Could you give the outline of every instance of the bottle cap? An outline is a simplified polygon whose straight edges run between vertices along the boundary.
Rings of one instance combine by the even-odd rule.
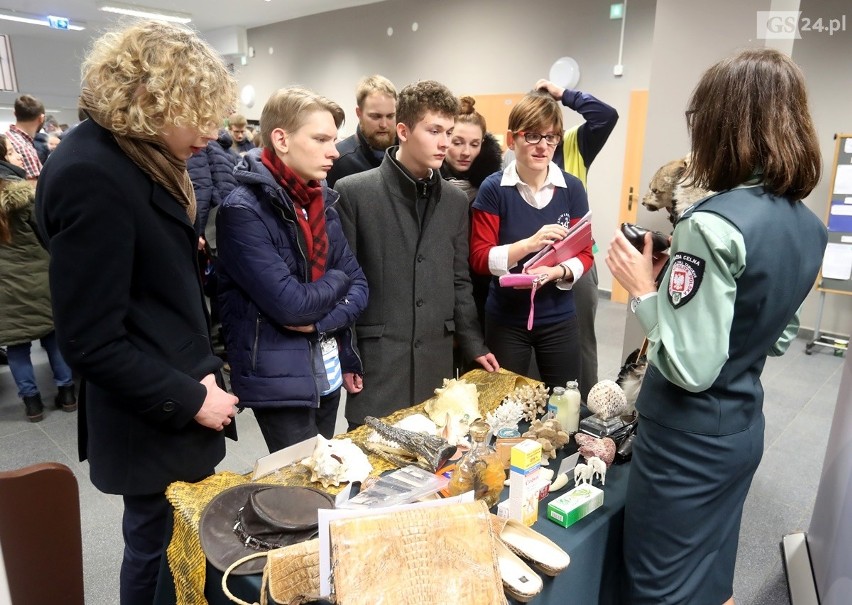
[[[559,396],[564,394],[565,392],[565,388],[557,386],[553,388],[553,395]]]

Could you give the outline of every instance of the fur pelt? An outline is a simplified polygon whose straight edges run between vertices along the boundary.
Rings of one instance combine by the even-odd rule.
[[[711,194],[712,192],[698,187],[686,185],[683,180],[690,161],[690,156],[688,155],[682,158],[668,162],[655,173],[649,184],[649,189],[642,200],[642,204],[651,211],[666,209],[669,214],[669,219],[673,226],[685,210],[696,202]]]
[[[614,381],[621,387],[624,392],[630,411],[635,410],[635,403],[637,399],[647,367],[647,360],[645,356],[639,356],[639,349],[636,349],[627,357],[624,364],[620,370],[617,379]]]
[[[9,180],[4,182],[2,189],[0,189],[0,209],[7,214],[21,208],[23,208],[31,204],[33,200],[35,191],[33,185],[27,181],[21,180],[13,181]]]

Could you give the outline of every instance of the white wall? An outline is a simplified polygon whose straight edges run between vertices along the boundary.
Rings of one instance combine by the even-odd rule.
[[[84,56],[89,38],[80,32],[69,32],[69,37],[38,37],[16,36],[11,38],[12,51],[15,64],[19,93],[0,92],[0,106],[11,108],[19,94],[31,94],[43,102],[47,110],[60,110],[51,112],[55,115],[60,123],[72,124],[77,122],[77,100],[80,88],[80,64]],[[0,109],[0,122],[14,122],[14,116],[11,109]]]
[[[589,178],[590,203],[595,217],[595,235],[602,244],[608,242],[617,223],[630,90],[649,87],[655,0],[633,0],[628,8],[623,59],[625,74],[619,79],[611,74],[618,57],[621,22],[609,19],[609,4],[576,0],[531,0],[521,3],[514,0],[424,0],[416,2],[388,2],[312,16],[249,30],[248,41],[256,55],[236,70],[240,85],[253,84],[258,94],[254,108],[241,108],[249,118],[259,118],[264,101],[276,88],[299,83],[340,102],[350,118],[345,128],[348,133],[354,132],[354,89],[363,76],[378,72],[392,80],[398,88],[420,79],[438,79],[459,95],[527,92],[540,77],[546,77],[553,62],[561,56],[573,56],[580,64],[581,76],[578,88],[596,95],[619,110],[621,120],[592,167]],[[611,277],[603,262],[598,262],[602,289],[611,289]],[[567,124],[580,123],[576,113],[566,112]],[[488,124],[493,131],[503,132],[506,125]],[[387,27],[394,27],[393,37],[386,34]]]

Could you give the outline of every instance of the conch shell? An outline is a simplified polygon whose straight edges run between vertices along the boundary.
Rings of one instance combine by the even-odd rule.
[[[448,423],[452,423],[451,429],[452,433],[468,434],[470,423],[481,417],[478,401],[478,392],[476,386],[463,379],[444,379],[443,387],[435,389],[436,397],[427,401],[424,407],[426,412],[439,428],[445,427]]]
[[[325,487],[332,485],[337,486],[342,482],[363,481],[372,470],[372,466],[364,452],[348,438],[327,440],[322,435],[318,435],[316,445],[312,456],[301,461],[301,464],[311,469],[311,482],[319,482]]]

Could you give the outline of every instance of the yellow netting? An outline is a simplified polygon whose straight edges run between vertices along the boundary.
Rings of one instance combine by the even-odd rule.
[[[197,605],[207,603],[204,595],[206,559],[201,548],[198,532],[201,513],[208,503],[223,490],[250,481],[250,474],[241,475],[230,472],[220,472],[198,483],[174,482],[165,492],[174,509],[174,528],[172,538],[167,550],[168,563],[174,579],[178,604]],[[476,386],[479,394],[479,407],[483,416],[497,407],[506,395],[522,384],[538,385],[537,381],[503,370],[495,373],[489,373],[483,370],[473,370],[462,377]],[[319,484],[311,483],[309,469],[299,464],[293,464],[259,480],[262,483],[302,486],[321,488]],[[424,412],[425,402],[396,412],[382,419],[388,424],[392,424],[409,415]],[[389,462],[369,453],[368,458],[373,467],[371,474],[377,476],[396,467]],[[349,438],[364,449],[364,443],[372,429],[363,426],[342,436]],[[345,486],[322,488],[332,494],[338,493]]]

